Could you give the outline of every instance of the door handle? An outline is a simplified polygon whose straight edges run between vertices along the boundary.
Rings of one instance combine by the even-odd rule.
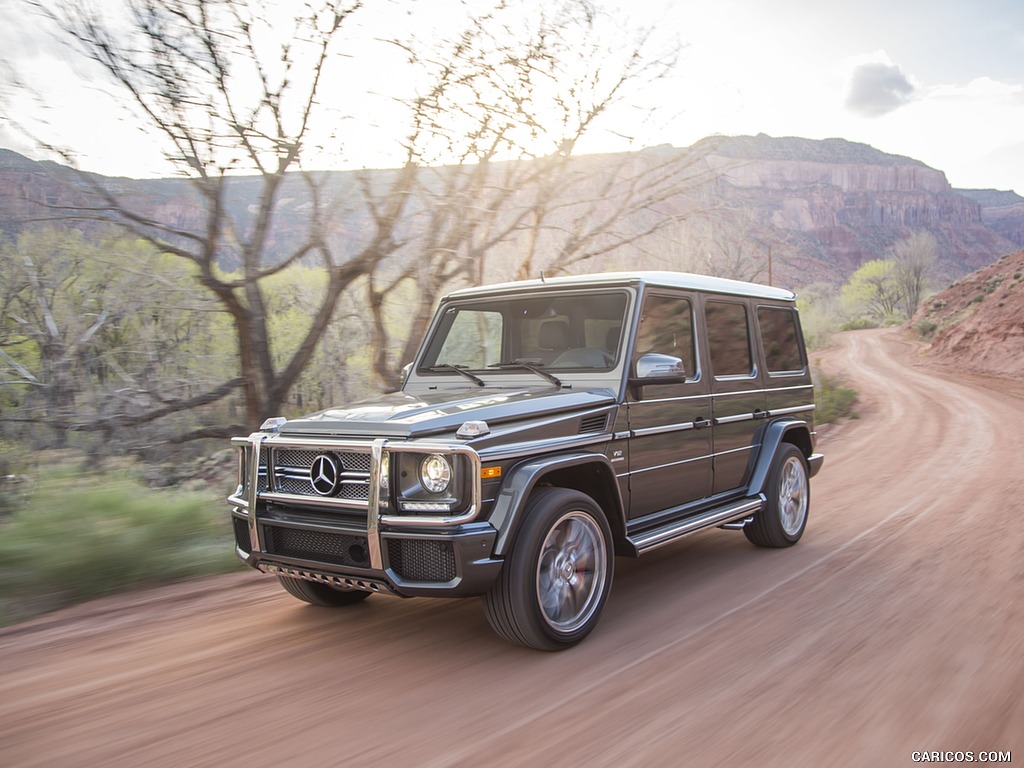
[[[705,417],[701,417],[694,420],[693,423],[693,429],[700,429],[711,426],[711,421]]]

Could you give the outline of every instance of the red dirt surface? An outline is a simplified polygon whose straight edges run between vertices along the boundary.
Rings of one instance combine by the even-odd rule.
[[[377,596],[347,609],[320,609],[299,602],[256,572],[202,580],[89,604],[0,631],[0,762],[6,766],[482,766],[906,766],[915,751],[1010,751],[1024,758],[1024,524],[1018,494],[1024,471],[1024,387],[1014,382],[955,378],[923,366],[916,347],[889,330],[842,334],[821,361],[828,372],[844,374],[861,395],[859,418],[822,432],[825,469],[813,481],[812,515],[803,541],[791,550],[758,550],[737,532],[705,532],[636,561],[620,560],[612,594],[599,628],[576,650],[550,655],[507,646],[489,630],[479,601],[399,600]]]

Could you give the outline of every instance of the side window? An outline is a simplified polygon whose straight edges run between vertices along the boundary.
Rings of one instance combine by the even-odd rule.
[[[753,369],[747,312],[745,304],[721,301],[706,301],[705,306],[705,314],[712,372],[716,377],[747,376],[753,374]]]
[[[758,322],[764,349],[766,366],[770,373],[794,372],[802,372],[805,367],[799,344],[796,315],[793,310],[783,308],[759,307],[757,311]]]
[[[689,299],[652,294],[647,296],[644,301],[634,349],[634,361],[643,354],[654,353],[672,356],[681,359],[688,378],[696,374],[696,361],[694,347],[692,306]]]

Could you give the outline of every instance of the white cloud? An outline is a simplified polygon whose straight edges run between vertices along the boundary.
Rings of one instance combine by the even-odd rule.
[[[879,117],[894,111],[910,102],[913,98],[917,89],[915,84],[907,74],[897,65],[891,62],[883,52],[871,55],[871,59],[855,64],[850,72],[845,105],[848,110],[866,117]]]

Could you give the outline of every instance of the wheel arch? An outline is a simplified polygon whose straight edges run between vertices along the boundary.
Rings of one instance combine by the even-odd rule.
[[[498,532],[495,548],[495,556],[505,556],[509,551],[522,522],[525,509],[533,490],[541,485],[576,490],[592,498],[604,513],[612,533],[616,552],[625,536],[625,510],[614,471],[608,458],[601,454],[583,453],[537,458],[516,466],[507,476],[498,495],[490,520]]]
[[[806,422],[793,419],[785,419],[768,424],[762,437],[761,446],[749,483],[747,494],[753,496],[762,493],[769,476],[773,460],[781,444],[790,443],[798,448],[806,460],[810,460],[813,453],[813,442],[809,426]]]

